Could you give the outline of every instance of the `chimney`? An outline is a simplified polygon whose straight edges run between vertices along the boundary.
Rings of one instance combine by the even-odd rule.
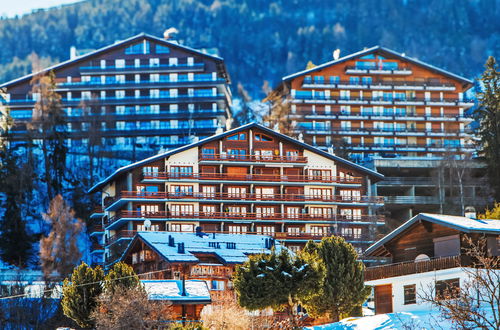
[[[169,234],[168,241],[168,246],[173,247],[175,247],[175,244],[174,237],[173,237],[170,235]]]
[[[186,285],[185,281],[185,277],[183,274],[182,279],[182,283],[181,281],[182,286],[181,291],[181,296],[187,296]]]
[[[70,60],[72,60],[76,58],[77,56],[77,51],[75,46],[71,46],[70,49]]]
[[[184,243],[178,243],[177,248],[177,252],[180,254],[184,254],[185,252],[185,248]]]
[[[340,49],[336,49],[333,53],[333,58],[334,60],[338,60],[340,56]]]
[[[471,206],[469,206],[465,208],[464,216],[471,219],[477,219],[477,216],[475,208]]]

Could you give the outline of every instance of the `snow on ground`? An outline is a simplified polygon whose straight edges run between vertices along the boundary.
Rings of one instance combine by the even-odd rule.
[[[446,330],[455,328],[450,321],[445,320],[436,312],[429,313],[429,312],[401,312],[397,313],[382,314],[357,318],[351,317],[335,323],[306,328],[310,330],[338,330],[342,329],[363,330],[378,330],[401,329],[439,329]]]

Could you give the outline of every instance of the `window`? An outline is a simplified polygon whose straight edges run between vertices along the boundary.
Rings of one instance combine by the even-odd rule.
[[[246,207],[242,206],[230,206],[226,208],[227,211],[229,216],[234,217],[245,217],[246,215],[246,211],[247,211]]]
[[[216,186],[203,186],[202,189],[203,197],[215,197],[216,190]]]
[[[234,225],[229,225],[228,228],[229,233],[234,234],[244,234],[247,232],[247,228],[246,226]]]
[[[166,46],[160,45],[156,45],[156,53],[159,54],[166,54],[170,53],[170,49]]]
[[[416,302],[416,285],[414,284],[410,285],[408,285],[404,286],[404,304],[406,305],[411,304],[415,304]]]
[[[229,158],[241,159],[245,159],[246,154],[246,150],[244,149],[228,149],[227,152],[229,156]]]
[[[310,231],[313,236],[325,236],[329,234],[329,227],[327,226],[311,226]]]
[[[329,180],[331,177],[331,170],[325,170],[315,169],[311,169],[310,172],[310,179],[315,180]]]
[[[256,226],[256,228],[257,234],[268,235],[273,236],[275,232],[275,227],[273,226]]]
[[[245,187],[228,187],[228,197],[231,198],[245,198],[246,196],[247,188]]]
[[[203,205],[202,207],[202,211],[204,214],[205,215],[214,215],[216,212],[216,206],[214,205]]]
[[[202,151],[202,158],[207,159],[214,159],[215,157],[215,148],[203,148]]]
[[[232,135],[228,137],[227,136],[227,140],[236,141],[245,141],[246,139],[246,133],[238,133],[233,135]]]
[[[159,210],[159,206],[157,205],[141,205],[137,207],[137,210],[140,211],[141,215],[142,216],[152,214],[158,214]]]
[[[455,278],[455,279],[436,281],[435,288],[435,293],[436,299],[452,299],[458,297],[460,288],[459,278]]]
[[[299,156],[299,152],[296,150],[288,150],[287,149],[286,154],[287,159],[292,160],[297,160]]]
[[[268,136],[263,134],[257,133],[254,137],[255,141],[270,142],[274,141],[273,140],[272,138]]]
[[[333,211],[333,209],[329,207],[311,207],[310,210],[310,216],[313,217],[317,217],[321,218],[328,217],[332,217]]]
[[[255,190],[256,199],[267,198],[273,198],[275,193],[274,188],[262,187],[256,187]]]
[[[170,226],[170,230],[174,232],[194,232],[195,230],[195,225],[193,224],[171,224]]]
[[[212,280],[211,283],[211,287],[210,285],[211,290],[218,291],[223,291],[225,288],[225,282],[220,280]]]
[[[340,77],[338,76],[330,76],[330,84],[336,84],[340,82]]]
[[[360,192],[361,191],[355,190],[340,190],[340,192],[339,192],[342,199],[342,200],[346,201],[350,201],[350,200],[354,201],[358,201],[361,199]]]
[[[260,159],[259,155],[260,156],[262,156],[262,159],[268,160],[272,160],[273,158],[273,150],[255,150],[256,159]]]
[[[273,217],[275,212],[275,211],[274,207],[256,207],[256,218],[260,218]]]
[[[174,177],[188,177],[193,175],[193,167],[191,166],[171,166],[170,169],[170,175]]]
[[[149,42],[145,40],[144,42],[138,43],[134,45],[130,46],[125,49],[125,54],[129,55],[134,54],[148,54],[150,51],[150,46]]]
[[[172,205],[171,206],[171,212],[173,216],[188,215],[192,215],[194,212],[194,206],[191,204],[174,204]]]
[[[293,236],[299,236],[301,232],[299,227],[288,227],[287,230],[288,235]]]
[[[298,207],[286,207],[286,216],[291,219],[295,219],[299,218],[300,212],[300,208]]]
[[[315,199],[324,199],[322,198],[328,199],[330,198],[332,194],[332,190],[328,188],[311,188],[310,191],[311,196]]]
[[[360,209],[341,209],[340,212],[341,217],[346,220],[361,220],[361,214],[362,210]]]
[[[349,79],[349,83],[352,85],[358,85],[359,83],[359,77],[350,77]]]
[[[175,196],[192,196],[193,194],[193,186],[185,185],[172,185],[171,188],[171,192],[175,194]]]
[[[147,167],[143,167],[143,175],[148,176],[157,177],[158,175],[159,170],[158,166],[145,166]]]

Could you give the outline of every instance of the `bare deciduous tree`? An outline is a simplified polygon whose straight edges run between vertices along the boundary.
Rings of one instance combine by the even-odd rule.
[[[497,256],[492,256],[488,248],[487,240],[483,238],[476,240],[466,237],[464,241],[467,247],[465,250],[465,255],[471,259],[471,266],[461,268],[466,276],[467,280],[460,284],[460,288],[449,286],[441,292],[436,292],[436,288],[431,286],[420,291],[418,295],[421,300],[430,304],[438,309],[443,318],[449,320],[462,329],[470,329],[474,328],[485,329],[500,329],[500,258]]]

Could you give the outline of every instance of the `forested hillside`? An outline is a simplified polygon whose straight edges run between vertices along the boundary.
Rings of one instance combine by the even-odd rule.
[[[341,55],[379,44],[471,78],[476,77],[481,71],[488,55],[500,56],[500,0],[356,0],[122,0],[88,0],[77,4],[35,13],[19,18],[0,20],[0,81],[6,81],[31,70],[30,55],[33,51],[46,62],[62,61],[69,57],[69,48],[73,45],[80,49],[97,48],[143,31],[160,36],[167,27],[175,27],[180,31],[179,38],[187,45],[195,47],[216,47],[220,55],[225,58],[234,83],[241,82],[255,97],[266,79],[276,84],[282,76],[304,68],[309,60],[316,64],[329,60],[334,49],[341,48]]]

